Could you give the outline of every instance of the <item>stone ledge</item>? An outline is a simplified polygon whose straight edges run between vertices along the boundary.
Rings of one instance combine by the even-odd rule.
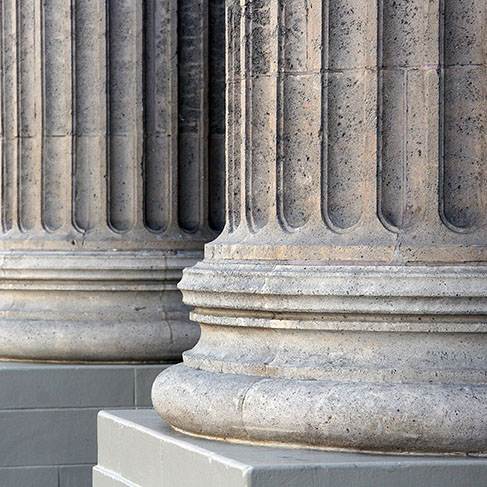
[[[487,487],[487,459],[470,457],[374,455],[355,453],[329,452],[321,450],[259,446],[214,441],[186,436],[173,430],[152,410],[120,410],[98,413],[98,464],[94,469],[92,487],[159,487],[164,484],[173,487],[281,487],[285,486],[328,487],[407,487],[415,486],[442,487]]]

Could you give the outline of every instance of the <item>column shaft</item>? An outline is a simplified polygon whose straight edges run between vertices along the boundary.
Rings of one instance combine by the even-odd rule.
[[[239,247],[246,256],[274,259],[275,230],[285,235],[283,256],[299,259],[313,252],[318,259],[327,261],[442,262],[485,262],[486,226],[482,195],[487,191],[486,159],[482,129],[486,111],[485,72],[481,23],[486,16],[485,7],[474,3],[458,22],[458,2],[453,1],[427,6],[425,2],[361,2],[356,8],[338,0],[328,1],[300,2],[229,2],[227,34],[231,37],[228,56],[228,131],[227,138],[228,194],[228,226],[219,240],[211,245],[212,256],[225,258]],[[243,243],[237,227],[252,230]],[[463,38],[468,27],[471,45]]]

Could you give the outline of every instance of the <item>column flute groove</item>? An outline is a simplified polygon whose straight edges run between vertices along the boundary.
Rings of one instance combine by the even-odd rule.
[[[487,182],[486,163],[487,137],[485,130],[487,103],[487,90],[484,82],[487,76],[487,68],[485,58],[485,48],[487,8],[484,2],[473,1],[471,7],[471,19],[462,14],[462,3],[457,1],[449,0],[444,2],[442,43],[444,54],[441,68],[442,76],[442,103],[443,107],[441,185],[440,191],[442,220],[447,227],[458,233],[473,232],[485,226],[487,215]],[[468,38],[467,29],[472,38]]]

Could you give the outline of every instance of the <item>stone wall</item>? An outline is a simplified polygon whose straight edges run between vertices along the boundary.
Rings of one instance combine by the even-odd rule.
[[[150,389],[155,377],[166,365],[117,365],[45,364],[0,362],[0,428],[2,432],[0,442],[0,486],[5,487],[87,487],[91,485],[92,467],[97,457],[97,436],[96,427],[98,410],[106,408],[151,408]]]

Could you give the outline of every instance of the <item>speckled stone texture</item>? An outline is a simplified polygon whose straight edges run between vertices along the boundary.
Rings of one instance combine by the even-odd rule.
[[[211,97],[222,106],[224,93],[221,89],[223,45],[209,39],[208,20],[211,14],[222,24],[218,2],[209,3],[198,0],[112,0],[21,0],[0,1],[1,210],[0,215],[0,359],[67,361],[175,361],[198,340],[198,327],[190,322],[176,286],[183,268],[200,260],[204,243],[214,237],[223,224],[223,111],[216,108],[210,113],[207,100]],[[207,70],[208,61],[220,69]]]
[[[227,224],[221,236],[205,248],[205,261],[186,271],[180,286],[186,303],[196,307],[192,318],[201,324],[201,339],[194,349],[184,354],[184,362],[161,374],[153,386],[153,403],[160,415],[179,430],[209,437],[373,451],[468,454],[487,454],[487,151],[485,133],[487,113],[487,80],[485,40],[487,5],[483,0],[402,0],[381,2],[337,0],[256,0],[249,2],[227,1]]]

